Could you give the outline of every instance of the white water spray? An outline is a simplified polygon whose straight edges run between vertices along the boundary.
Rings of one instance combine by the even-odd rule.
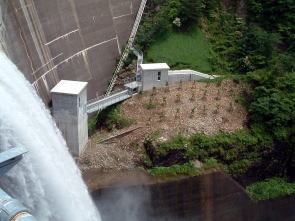
[[[32,210],[33,215],[40,221],[99,221],[100,217],[89,195],[86,187],[81,178],[80,172],[68,151],[66,144],[59,131],[55,125],[49,112],[37,95],[30,84],[23,76],[13,63],[0,50],[0,152],[16,146],[22,146],[28,149],[29,153],[26,154],[21,162],[4,177],[1,178],[0,185],[3,189],[23,203]]]

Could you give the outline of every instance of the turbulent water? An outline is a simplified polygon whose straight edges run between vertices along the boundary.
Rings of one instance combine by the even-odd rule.
[[[49,112],[34,91],[30,84],[23,76],[13,63],[8,59],[4,53],[0,52],[0,152],[16,146],[23,146],[29,151],[21,162],[0,180],[0,187],[29,207],[38,220],[43,221],[99,221],[100,217],[89,195],[86,187],[81,178],[80,172],[68,151],[66,144],[57,128],[53,122]]]

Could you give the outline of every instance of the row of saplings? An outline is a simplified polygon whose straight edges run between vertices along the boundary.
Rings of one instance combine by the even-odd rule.
[[[156,103],[157,99],[154,97],[158,94],[156,87],[153,87],[148,103],[146,104],[146,108],[149,110],[156,108],[157,104]],[[196,98],[196,92],[193,90],[196,89],[196,82],[198,81],[193,81],[191,87],[192,93],[191,91],[191,96],[189,97],[189,101],[194,103],[197,99]],[[175,97],[175,103],[179,105],[182,103],[182,98],[181,93],[177,93]],[[219,114],[222,107],[221,104],[217,103],[216,102],[214,111],[211,113],[215,114]],[[203,104],[199,109],[201,110],[201,114],[203,115],[207,115],[208,111],[207,105]],[[167,97],[163,95],[160,101],[160,105],[163,107],[167,106]],[[201,99],[203,101],[207,101],[208,91],[207,89],[204,90],[202,90],[202,94]],[[194,107],[190,109],[190,117],[192,118],[194,117],[197,110],[197,109],[198,108]],[[218,89],[215,99],[216,101],[220,101],[221,99],[221,89]],[[229,106],[227,109],[228,112],[232,112],[234,110],[234,106],[233,102],[229,102]],[[168,82],[167,82],[165,86],[164,90],[165,94],[170,92],[170,88]],[[182,81],[180,81],[177,88],[178,92],[183,90],[183,86]],[[238,96],[237,95],[234,90],[230,90],[229,95],[234,98]],[[163,111],[158,114],[161,121],[165,118],[165,112]],[[175,118],[179,118],[180,114],[180,108],[176,108],[175,117]],[[217,88],[221,87],[223,81],[219,80],[216,84]],[[238,80],[234,79],[235,86],[239,84]],[[208,81],[206,84],[206,88],[208,88],[210,84]],[[224,119],[225,122],[228,122],[228,119]],[[140,94],[141,96],[143,92],[141,90]]]

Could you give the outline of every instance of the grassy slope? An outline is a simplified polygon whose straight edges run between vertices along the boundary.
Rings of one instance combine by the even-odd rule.
[[[191,69],[207,73],[211,73],[211,68],[208,59],[209,55],[208,44],[205,36],[201,29],[197,27],[193,27],[190,31],[186,33],[176,32],[170,32],[164,37],[159,39],[154,43],[151,46],[146,52],[145,61],[150,62],[165,62],[169,64],[173,69]]]

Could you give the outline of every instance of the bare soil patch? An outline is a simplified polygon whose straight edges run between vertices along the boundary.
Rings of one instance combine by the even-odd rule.
[[[188,136],[197,133],[204,133],[208,135],[213,135],[221,131],[228,132],[232,132],[245,126],[247,122],[247,112],[244,107],[235,101],[243,91],[247,90],[247,86],[242,84],[238,84],[231,80],[224,80],[220,83],[184,82],[171,85],[159,89],[153,90],[139,94],[122,103],[122,113],[125,117],[136,120],[129,128],[110,132],[103,130],[98,131],[90,140],[88,147],[83,155],[78,161],[81,169],[84,171],[95,168],[133,169],[139,166],[139,162],[145,157],[143,146],[144,139],[152,134],[156,134],[159,141],[165,141],[178,134]],[[124,131],[126,135],[112,139],[108,142],[99,143],[98,142],[117,135],[124,134]],[[128,133],[131,129],[138,129]]]

